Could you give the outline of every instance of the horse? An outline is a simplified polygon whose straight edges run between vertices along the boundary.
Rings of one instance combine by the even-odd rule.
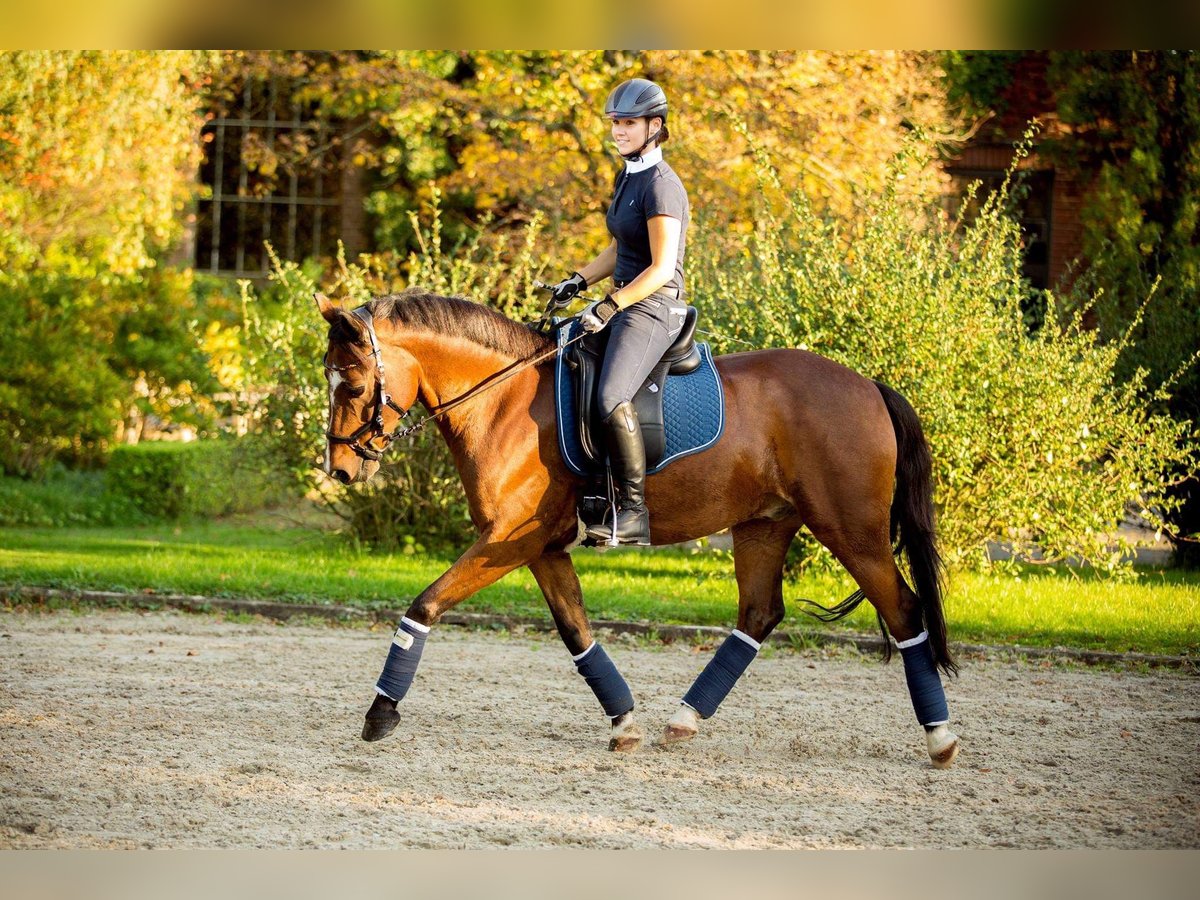
[[[662,730],[661,745],[692,741],[784,615],[784,561],[798,529],[805,526],[847,570],[860,589],[818,615],[826,621],[845,616],[866,598],[876,611],[887,660],[892,654],[889,633],[903,655],[908,689],[935,768],[950,767],[958,751],[938,671],[954,675],[942,604],[942,564],[936,547],[930,450],[914,408],[899,393],[825,357],[800,349],[763,349],[715,357],[726,400],[725,432],[710,449],[675,461],[646,480],[652,546],[675,544],[730,530],[738,595],[737,624]],[[324,471],[345,485],[367,482],[414,405],[422,404],[450,448],[479,537],[450,567],[412,601],[397,629],[361,735],[370,742],[388,736],[402,719],[397,705],[409,687],[430,628],[450,609],[518,567],[528,567],[544,595],[560,638],[610,718],[609,750],[635,751],[644,739],[628,686],[593,635],[570,550],[579,542],[577,495],[580,479],[567,469],[559,450],[553,387],[555,340],[480,303],[411,288],[399,294],[379,296],[349,312],[318,293],[317,305],[330,330],[324,365],[330,396]],[[905,555],[915,591],[898,568]]]

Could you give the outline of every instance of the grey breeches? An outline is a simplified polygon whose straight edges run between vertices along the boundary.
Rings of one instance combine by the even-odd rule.
[[[673,306],[654,294],[616,314],[609,326],[610,333],[597,390],[601,417],[606,418],[622,403],[631,400],[679,333],[683,324],[683,306]]]

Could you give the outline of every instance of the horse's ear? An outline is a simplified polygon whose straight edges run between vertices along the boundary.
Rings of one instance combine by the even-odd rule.
[[[338,309],[328,297],[322,293],[318,292],[313,295],[321,315],[332,325],[336,320]]]
[[[318,292],[313,295],[319,311],[331,326],[330,338],[357,343],[367,344],[369,339],[365,326],[359,317],[334,304],[325,294]]]

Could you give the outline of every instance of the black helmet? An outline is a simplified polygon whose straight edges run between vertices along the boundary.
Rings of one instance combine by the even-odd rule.
[[[606,102],[604,113],[606,117],[629,118],[644,118],[661,117],[665,123],[667,118],[668,106],[666,95],[658,85],[651,81],[641,78],[635,78],[622,83],[611,92]]]

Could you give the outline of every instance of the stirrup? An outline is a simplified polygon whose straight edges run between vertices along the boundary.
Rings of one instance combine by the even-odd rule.
[[[648,512],[643,512],[637,517],[644,522],[644,528],[640,528],[639,533],[631,538],[620,540],[616,538],[617,526],[621,513],[618,513],[616,519],[606,517],[604,522],[591,526],[587,531],[587,535],[597,542],[601,542],[606,546],[651,546],[649,531]]]

